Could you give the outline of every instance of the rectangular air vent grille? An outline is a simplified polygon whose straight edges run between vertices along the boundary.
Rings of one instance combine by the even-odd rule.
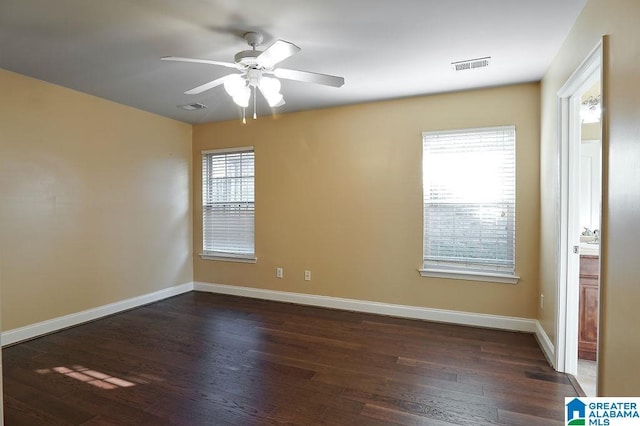
[[[458,71],[467,70],[485,67],[489,65],[491,57],[485,57],[479,58],[455,62],[451,63],[453,70]]]
[[[192,111],[204,109],[209,108],[205,105],[200,103],[191,103],[193,104],[189,104],[177,106],[180,108],[188,111]]]

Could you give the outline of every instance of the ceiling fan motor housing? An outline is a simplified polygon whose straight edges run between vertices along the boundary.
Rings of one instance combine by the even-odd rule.
[[[257,60],[257,57],[263,52],[258,50],[244,50],[236,54],[234,59],[240,70],[251,69],[264,69]]]

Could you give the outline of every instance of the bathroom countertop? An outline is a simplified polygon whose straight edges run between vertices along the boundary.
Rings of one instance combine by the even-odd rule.
[[[584,242],[580,242],[580,254],[583,255],[593,255],[598,256],[599,254],[599,244],[592,244]]]

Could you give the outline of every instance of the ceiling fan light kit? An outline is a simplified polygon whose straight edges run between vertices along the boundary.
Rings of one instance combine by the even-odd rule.
[[[235,103],[242,108],[243,122],[245,122],[245,110],[249,105],[253,94],[253,112],[254,120],[257,116],[256,107],[256,91],[259,90],[271,108],[279,107],[285,104],[284,98],[281,92],[281,83],[278,78],[313,83],[335,87],[341,87],[344,83],[344,78],[331,75],[280,68],[274,68],[282,61],[290,57],[301,50],[297,45],[283,40],[277,40],[263,51],[255,49],[263,40],[263,36],[256,32],[246,32],[243,37],[252,49],[239,52],[234,56],[234,63],[230,63],[203,59],[176,57],[168,56],[160,59],[167,61],[196,63],[220,66],[237,69],[241,73],[232,73],[184,92],[186,94],[199,94],[212,89],[220,85],[224,86],[225,90]]]

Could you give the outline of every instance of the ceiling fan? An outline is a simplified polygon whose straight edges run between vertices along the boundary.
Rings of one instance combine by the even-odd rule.
[[[244,112],[249,105],[250,98],[253,93],[254,120],[256,117],[256,90],[260,90],[270,107],[277,107],[285,104],[283,96],[280,92],[281,84],[278,78],[303,82],[307,82],[336,87],[341,87],[344,83],[344,78],[330,75],[276,67],[280,62],[290,57],[301,50],[298,46],[283,40],[277,40],[263,51],[255,49],[263,42],[263,36],[256,32],[246,32],[243,37],[252,49],[238,52],[235,56],[234,63],[192,58],[176,57],[172,56],[162,57],[161,60],[167,61],[197,63],[221,66],[234,69],[240,72],[232,73],[184,92],[186,94],[199,94],[223,84],[226,91],[237,105],[243,108],[243,121],[245,121]]]

